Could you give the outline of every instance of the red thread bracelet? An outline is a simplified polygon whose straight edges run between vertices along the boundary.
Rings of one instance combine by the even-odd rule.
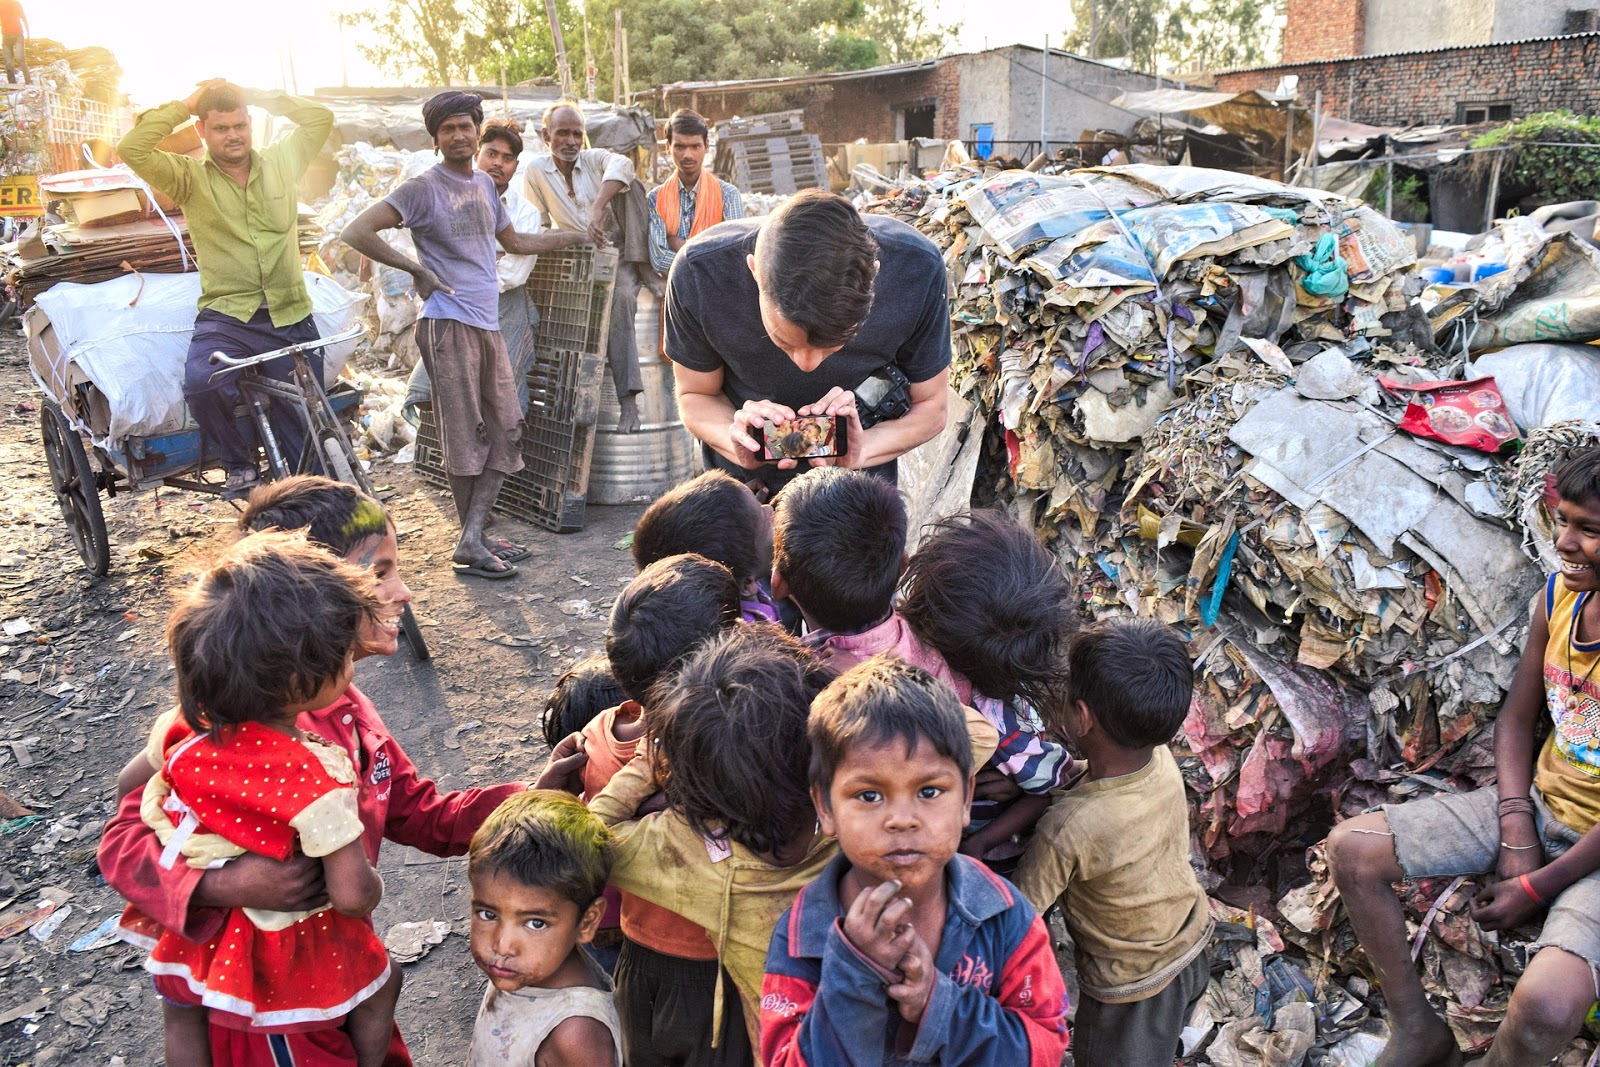
[[[1547,902],[1535,891],[1528,876],[1525,874],[1519,876],[1518,880],[1525,894],[1535,903],[1540,906],[1545,906]]]

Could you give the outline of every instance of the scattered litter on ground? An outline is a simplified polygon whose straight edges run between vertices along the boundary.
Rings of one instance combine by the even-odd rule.
[[[399,964],[414,963],[426,956],[433,946],[440,944],[451,932],[450,923],[440,920],[401,922],[390,927],[383,937],[384,943],[392,959]]]

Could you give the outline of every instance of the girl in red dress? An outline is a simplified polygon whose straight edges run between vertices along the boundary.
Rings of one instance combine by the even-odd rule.
[[[151,766],[162,767],[145,785],[142,814],[163,841],[162,865],[215,866],[248,851],[284,860],[296,851],[323,859],[329,906],[294,914],[237,907],[214,938],[200,944],[161,930],[146,965],[163,1000],[167,1063],[211,1064],[208,1022],[241,1028],[287,1032],[342,1025],[347,1029],[362,1067],[378,1067],[389,1044],[400,979],[367,917],[381,899],[382,883],[363,852],[353,763],[347,750],[296,727],[298,713],[332,704],[350,684],[358,632],[377,612],[369,574],[306,542],[303,534],[251,534],[230,549],[180,597],[166,628],[177,681],[178,707],[159,718],[151,736]]]

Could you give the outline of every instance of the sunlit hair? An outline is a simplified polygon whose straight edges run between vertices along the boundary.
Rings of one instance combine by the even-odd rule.
[[[1083,702],[1106,735],[1119,745],[1133,750],[1168,743],[1181,727],[1193,698],[1194,672],[1184,640],[1175,629],[1157,620],[1124,617],[1099,620],[1081,629],[1072,640],[1069,653],[1069,698]],[[1045,723],[1064,736],[1065,732],[1053,719],[1052,708],[1039,708]]]
[[[580,660],[563,673],[546,698],[541,716],[541,735],[552,749],[570,734],[580,731],[602,711],[620,704],[627,697],[613,677],[607,657],[597,653]]]
[[[878,243],[852,203],[843,197],[821,189],[807,189],[793,195],[762,221],[755,252],[759,290],[784,319],[803,330],[810,344],[821,347],[841,346],[852,338],[872,307]]]
[[[807,787],[808,752],[806,722],[812,699],[834,678],[834,670],[777,625],[757,623],[736,625],[707,642],[658,688],[658,701],[646,716],[654,769],[670,807],[703,836],[722,835],[756,853],[771,855],[815,822]]]
[[[1584,506],[1600,505],[1600,447],[1594,447],[1574,455],[1558,468],[1554,476],[1555,490],[1559,497]]]
[[[762,545],[764,534],[761,511],[749,489],[721,470],[709,470],[674,487],[651,503],[636,525],[632,545],[635,564],[641,569],[660,559],[682,553],[695,552],[727,566],[741,582],[765,577],[771,561],[763,558]]]
[[[671,114],[667,121],[667,137],[669,144],[673,135],[684,137],[698,137],[709,145],[709,128],[704,118],[696,112],[687,108],[680,108]]]
[[[512,118],[497,117],[486,120],[480,134],[480,146],[491,141],[498,140],[505,144],[513,156],[520,156],[524,149],[523,130],[521,124]]]
[[[344,672],[362,625],[375,619],[379,604],[371,592],[371,574],[308,542],[304,533],[265,532],[250,535],[229,548],[180,593],[165,630],[176,678],[178,704],[185,721],[196,731],[274,718],[290,705],[304,701]]]
[[[551,128],[551,121],[555,113],[564,108],[573,110],[578,116],[581,124],[585,126],[585,136],[584,145],[588,145],[586,121],[582,108],[578,102],[570,99],[563,99],[557,101],[546,108],[541,117],[541,128],[548,132]]]
[[[310,541],[342,557],[347,556],[363,541],[371,537],[381,537],[389,530],[391,523],[382,505],[353,486],[320,476],[300,475],[277,480],[263,485],[252,491],[237,524],[241,532],[270,530],[303,530]]]
[[[883,621],[890,611],[895,588],[899,580],[906,541],[907,517],[903,500],[894,484],[864,472],[825,466],[808,471],[785,486],[773,510],[774,568],[787,584],[791,597],[818,626],[837,632],[856,632]]]
[[[195,113],[200,123],[204,124],[207,120],[207,116],[214,112],[230,112],[243,110],[246,105],[237,87],[229,84],[211,86],[200,93],[195,106]]]
[[[632,699],[649,706],[652,688],[697,646],[718,631],[734,624],[740,617],[739,586],[729,568],[699,555],[685,554],[665,558],[645,568],[616,598],[605,643],[606,655],[616,684]]]
[[[982,510],[938,521],[925,533],[904,574],[899,612],[919,638],[939,652],[951,668],[968,680],[976,692],[1000,700],[1023,698],[1037,708],[1063,699],[1066,679],[1066,647],[1077,623],[1071,608],[1071,586],[1061,566],[1033,532],[1002,511]]]
[[[569,794],[552,790],[527,790],[511,795],[485,820],[473,836],[469,847],[468,876],[473,881],[495,874],[502,874],[522,886],[552,890],[576,904],[581,911],[601,896],[613,864],[614,844],[611,832],[582,802]]]

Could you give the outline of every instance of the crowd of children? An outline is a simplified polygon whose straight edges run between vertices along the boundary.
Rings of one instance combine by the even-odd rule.
[[[364,727],[326,735],[328,707],[365,703],[350,684],[350,662],[386,636],[404,591],[382,509],[311,478],[261,490],[248,527],[306,531],[253,533],[223,553],[182,597],[169,626],[178,698],[117,782],[125,800],[101,847],[102,869],[130,902],[123,929],[145,946],[166,1017],[168,1062],[409,1063],[392,1022],[400,981],[366,919],[382,890],[372,866],[385,835],[443,854],[470,851],[471,955],[488,980],[467,1060],[473,1065],[1060,1064],[1069,1042],[1081,1067],[1169,1067],[1209,977],[1210,906],[1190,864],[1186,789],[1168,745],[1188,712],[1195,678],[1183,636],[1155,621],[1112,617],[1079,627],[1066,573],[1030,531],[1005,514],[978,511],[933,524],[908,559],[906,508],[890,482],[828,466],[794,479],[769,509],[726,473],[705,473],[661,497],[641,518],[632,541],[638,572],[614,603],[604,655],[575,665],[552,691],[541,720],[552,758],[535,782],[441,795],[410,768],[408,812],[376,811],[371,788],[404,760],[368,703]],[[1600,449],[1569,461],[1555,479],[1561,571],[1533,606],[1534,630],[1495,738],[1499,789],[1391,807],[1341,824],[1330,841],[1330,861],[1397,1024],[1382,1067],[1445,1065],[1459,1056],[1410,969],[1403,917],[1388,883],[1412,876],[1499,871],[1474,910],[1485,927],[1508,928],[1549,907],[1544,933],[1489,1062],[1497,1065],[1545,1063],[1575,1034],[1597,993],[1600,780]],[[1042,913],[1058,906],[1071,937],[1080,1002],[1072,1006]],[[323,1058],[278,1058],[290,1034]],[[1546,711],[1556,730],[1536,754],[1535,726]],[[272,1041],[266,1061],[230,1033]]]

